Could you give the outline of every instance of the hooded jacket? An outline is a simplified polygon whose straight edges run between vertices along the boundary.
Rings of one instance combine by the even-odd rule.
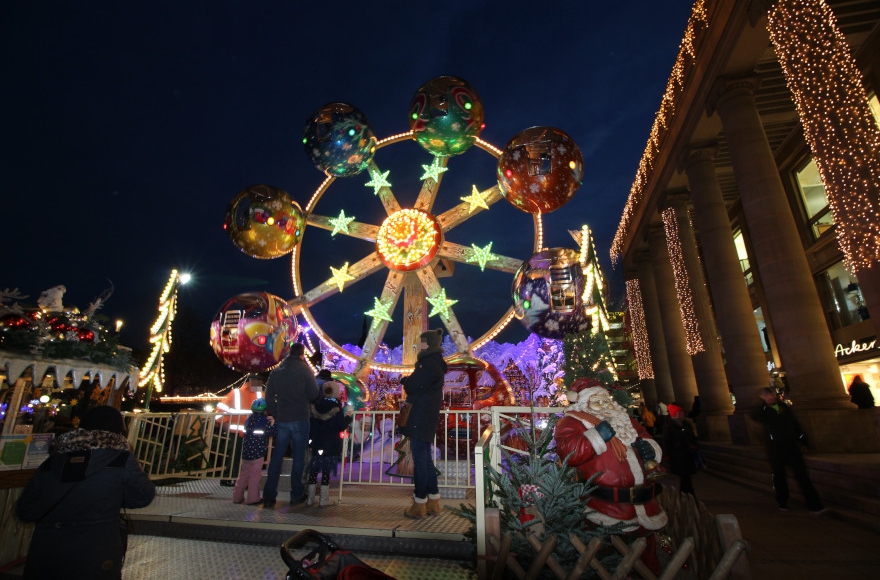
[[[447,367],[441,347],[430,347],[419,352],[414,372],[410,375],[401,379],[406,395],[406,404],[412,405],[408,425],[404,430],[406,436],[420,441],[433,442],[439,422],[443,389]]]
[[[107,431],[78,429],[58,436],[53,454],[38,469],[26,485],[16,505],[16,515],[23,522],[36,524],[24,572],[24,578],[70,578],[87,579],[120,578],[125,549],[120,534],[120,509],[137,508],[148,506],[155,496],[155,487],[129,450],[125,436]]]

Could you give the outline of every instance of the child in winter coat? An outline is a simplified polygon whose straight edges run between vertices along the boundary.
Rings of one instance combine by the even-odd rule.
[[[324,398],[311,404],[310,435],[311,458],[307,492],[307,506],[315,506],[318,473],[321,474],[319,506],[330,506],[329,487],[331,475],[335,473],[342,454],[342,434],[352,420],[351,415],[343,412],[343,405],[340,398],[342,393],[343,385],[337,381],[329,380],[322,384]]]
[[[263,465],[267,451],[269,438],[275,435],[274,419],[266,414],[267,405],[265,398],[259,398],[254,400],[251,406],[252,413],[245,423],[244,430],[244,439],[242,447],[242,460],[239,476],[235,483],[233,490],[233,502],[237,504],[243,503],[245,498],[245,491],[247,490],[248,505],[256,505],[260,503],[260,485]]]

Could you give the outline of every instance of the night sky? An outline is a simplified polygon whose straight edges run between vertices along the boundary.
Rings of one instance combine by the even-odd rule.
[[[122,344],[144,348],[156,313],[157,301],[172,268],[193,273],[194,282],[180,290],[179,308],[194,307],[207,323],[225,300],[241,292],[259,290],[291,298],[290,259],[256,260],[236,249],[222,228],[226,207],[239,190],[260,183],[282,188],[303,207],[324,178],[306,157],[301,141],[306,118],[327,102],[347,102],[364,112],[378,138],[409,130],[407,115],[414,92],[427,81],[442,74],[463,77],[477,90],[486,112],[482,138],[501,148],[523,129],[538,125],[558,127],[578,143],[584,158],[585,182],[568,206],[545,216],[545,247],[577,247],[568,233],[586,223],[592,228],[614,300],[624,296],[622,272],[612,269],[607,255],[690,14],[690,3],[652,0],[609,3],[566,1],[329,2],[265,1],[40,2],[13,0],[0,6],[2,106],[3,252],[0,288],[18,288],[32,305],[42,290],[62,283],[67,289],[63,303],[83,309],[112,283],[116,290],[100,313],[123,320]],[[471,279],[477,268],[459,264],[446,292],[467,335],[480,336],[510,305],[510,275],[492,274]],[[532,217],[500,202],[489,220],[457,232],[453,242],[483,245],[493,240],[493,251],[526,260],[531,253]],[[358,341],[364,314],[385,278],[385,271],[314,309],[322,325],[338,343]],[[308,289],[328,277],[330,266],[363,258],[372,248],[307,227],[303,243],[303,278]],[[473,184],[484,190],[494,184],[494,158],[475,149],[452,159],[440,191],[454,206]],[[335,216],[340,210],[373,224],[378,206],[362,175],[332,185],[315,212]],[[418,192],[420,165],[431,158],[413,142],[380,149],[376,162],[390,170],[395,193],[405,204],[407,189]],[[505,338],[520,341],[528,334],[516,320]]]

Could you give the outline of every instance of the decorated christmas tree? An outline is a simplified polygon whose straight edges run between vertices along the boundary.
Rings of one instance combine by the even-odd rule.
[[[607,340],[604,334],[601,330],[595,333],[588,329],[582,332],[566,335],[564,342],[565,370],[564,380],[566,387],[570,386],[574,381],[580,378],[589,378],[597,380],[608,389],[617,403],[626,408],[632,403],[632,396],[618,384],[618,378]]]
[[[527,454],[509,454],[503,451],[502,469],[498,472],[490,466],[485,469],[490,483],[488,505],[499,508],[502,535],[509,535],[512,540],[510,552],[524,569],[528,569],[536,557],[537,551],[527,538],[531,535],[542,543],[553,536],[558,540],[552,555],[564,569],[571,569],[580,555],[569,539],[571,533],[587,545],[594,537],[607,538],[610,534],[620,534],[619,526],[599,526],[584,518],[584,512],[589,508],[584,499],[594,487],[590,481],[581,481],[573,468],[556,456],[553,435],[556,419],[552,417],[548,426],[534,438],[529,428],[521,423],[514,425],[528,449]],[[615,551],[603,549],[597,557],[606,569],[612,569],[621,558]],[[454,513],[475,523],[477,514],[473,507],[462,504]],[[546,568],[537,578],[556,578]]]

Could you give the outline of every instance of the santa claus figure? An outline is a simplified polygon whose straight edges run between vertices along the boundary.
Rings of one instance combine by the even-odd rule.
[[[660,485],[651,481],[647,475],[656,470],[662,455],[661,448],[637,421],[629,417],[624,409],[614,401],[609,392],[596,380],[581,378],[572,383],[569,398],[572,403],[557,424],[554,432],[559,458],[568,457],[568,463],[575,468],[584,481],[597,474],[593,482],[597,487],[591,492],[585,518],[597,524],[610,525],[624,523],[623,531],[658,530],[667,524],[667,516],[655,499],[661,490]]]

